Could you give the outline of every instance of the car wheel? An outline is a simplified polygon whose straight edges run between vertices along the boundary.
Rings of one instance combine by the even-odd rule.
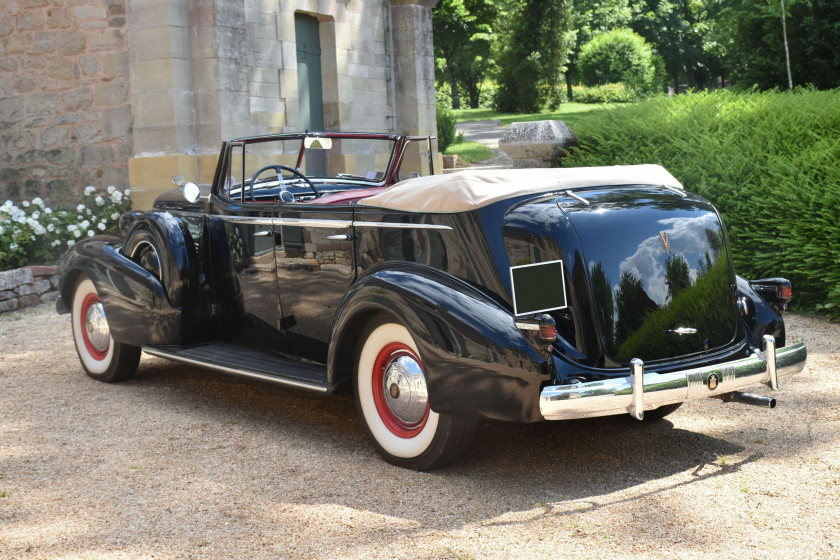
[[[135,228],[129,235],[124,245],[123,250],[124,254],[130,259],[154,275],[162,283],[165,277],[164,261],[161,256],[157,238],[152,232],[142,225]]]
[[[436,413],[430,409],[424,368],[413,339],[405,327],[386,318],[381,318],[370,324],[363,334],[357,354],[354,390],[356,405],[362,422],[378,453],[390,463],[415,470],[425,470],[443,467],[453,461],[469,445],[477,423],[471,419]]]
[[[94,285],[88,277],[82,277],[76,285],[72,302],[72,327],[76,351],[87,374],[94,379],[105,382],[116,382],[130,378],[137,369],[140,356],[140,348],[119,343],[111,336],[104,309]]]
[[[679,402],[674,404],[666,405],[644,412],[644,421],[656,421],[661,419],[677,410],[683,403]]]

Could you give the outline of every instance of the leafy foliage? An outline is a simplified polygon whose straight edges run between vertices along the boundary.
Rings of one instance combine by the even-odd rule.
[[[688,190],[709,198],[717,207],[725,220],[736,271],[747,277],[787,276],[794,284],[794,305],[801,308],[825,309],[836,318],[840,318],[840,221],[836,212],[840,205],[840,98],[840,90],[822,91],[799,89],[794,93],[756,92],[741,94],[725,91],[656,98],[641,103],[583,116],[574,129],[583,147],[563,164],[573,166],[658,163],[667,168]]]
[[[573,86],[574,98],[577,102],[590,104],[599,103],[628,103],[640,100],[640,94],[622,83],[612,83],[589,87],[585,86]]]
[[[504,41],[498,57],[497,89],[495,102],[497,110],[509,112],[535,112],[545,105],[554,108],[560,103],[560,79],[573,38],[570,26],[571,4],[566,0],[523,0],[515,5],[504,21],[510,22],[510,27],[502,29]]]
[[[459,109],[461,87],[468,93],[470,107],[477,108],[480,102],[483,82],[493,62],[489,55],[493,36],[493,24],[498,14],[498,9],[493,0],[442,0],[433,11],[433,20],[434,42],[437,71],[440,80],[449,82],[452,108]]]
[[[77,239],[98,234],[116,232],[120,215],[130,208],[129,191],[122,192],[113,187],[108,187],[107,192],[99,195],[94,187],[89,186],[85,189],[82,202],[73,208],[62,206],[50,209],[39,196],[31,201],[23,201],[20,208],[9,200],[0,206],[0,270],[6,270],[29,264],[55,262],[67,248],[75,243]]]
[[[437,103],[436,107],[437,121],[437,131],[438,151],[445,152],[448,147],[454,143],[456,135],[456,119],[452,112],[444,104]]]
[[[617,29],[598,35],[582,47],[578,62],[581,79],[584,84],[590,86],[621,82],[625,83],[635,90],[647,92],[655,89],[655,68],[653,51],[643,38],[628,29]]]
[[[719,34],[726,45],[726,66],[731,69],[732,77],[744,86],[756,85],[761,88],[787,87],[781,18],[781,6],[779,0],[732,0],[726,4],[717,21]],[[800,85],[809,84],[826,89],[840,86],[840,59],[835,52],[840,42],[840,3],[835,0],[820,0],[794,1],[786,0],[787,10],[787,26],[793,82]]]

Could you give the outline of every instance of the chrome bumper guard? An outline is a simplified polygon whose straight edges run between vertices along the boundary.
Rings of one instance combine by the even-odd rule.
[[[666,373],[645,372],[642,360],[636,359],[631,361],[630,373],[627,377],[568,385],[547,386],[542,390],[539,403],[542,416],[548,420],[565,420],[628,413],[639,420],[643,419],[644,410],[651,410],[666,405],[694,399],[718,396],[764,382],[773,389],[779,389],[779,379],[797,374],[804,368],[807,352],[805,344],[801,342],[776,350],[774,338],[768,335],[764,337],[764,352],[756,351],[747,358],[700,368]]]

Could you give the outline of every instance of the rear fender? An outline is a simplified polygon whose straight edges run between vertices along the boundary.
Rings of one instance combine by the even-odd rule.
[[[72,301],[74,288],[82,275],[89,277],[94,284],[101,299],[113,338],[118,342],[134,346],[141,346],[145,344],[164,344],[177,342],[180,334],[180,309],[172,306],[161,282],[152,274],[120,253],[121,240],[110,236],[98,236],[78,242],[65,255],[61,264],[61,279],[59,288],[62,298],[69,308]]]
[[[752,288],[749,281],[740,276],[736,276],[737,290],[739,298],[743,303],[739,304],[741,308],[742,320],[746,327],[748,334],[752,339],[750,343],[755,347],[762,348],[762,337],[766,334],[774,336],[777,348],[785,347],[785,331],[783,318]]]
[[[415,340],[426,374],[431,408],[439,413],[523,422],[540,420],[538,401],[541,385],[549,380],[542,357],[516,327],[512,313],[497,302],[460,280],[437,270],[409,263],[398,265],[390,262],[388,268],[370,269],[369,273],[358,280],[345,296],[337,311],[328,358],[328,375],[331,383],[345,386],[353,378],[360,333],[369,320],[379,312],[388,313],[405,326]]]

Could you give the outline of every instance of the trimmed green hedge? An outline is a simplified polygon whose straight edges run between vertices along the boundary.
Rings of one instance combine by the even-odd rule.
[[[639,104],[618,107],[608,113],[585,115],[574,129],[583,147],[563,163],[568,166],[656,163],[663,165],[689,189],[712,201],[724,217],[737,272],[749,278],[780,276],[789,278],[794,284],[794,305],[801,309],[826,310],[831,318],[840,319],[840,90],[820,91],[801,89],[794,93],[768,92],[736,93],[725,91],[655,98]]]

